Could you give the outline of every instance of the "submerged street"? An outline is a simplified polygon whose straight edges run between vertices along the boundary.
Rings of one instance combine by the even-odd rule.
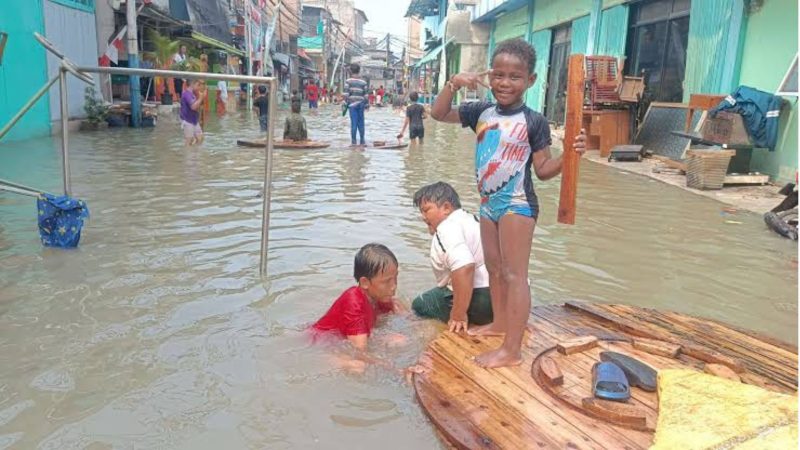
[[[323,105],[317,114],[305,112],[310,138],[332,142],[328,149],[311,151],[275,150],[268,277],[258,276],[263,151],[235,146],[237,138],[259,136],[257,117],[237,111],[209,121],[203,146],[185,149],[177,124],[162,119],[154,129],[121,129],[71,135],[71,162],[74,195],[88,202],[91,214],[77,250],[44,249],[37,236],[35,200],[27,197],[0,195],[0,423],[0,448],[213,448],[366,448],[384,446],[391,435],[392,448],[430,448],[438,442],[410,387],[397,371],[371,366],[364,375],[351,375],[336,364],[337,355],[349,353],[344,345],[312,346],[303,330],[318,318],[351,280],[354,251],[367,242],[384,242],[400,261],[398,296],[405,301],[434,285],[428,262],[430,238],[411,197],[421,185],[441,180],[453,184],[469,212],[477,209],[473,162],[474,135],[466,128],[427,121],[425,144],[401,150],[349,150],[349,122],[337,106]],[[728,213],[722,204],[653,180],[585,161],[581,162],[576,226],[555,224],[560,178],[535,184],[543,209],[535,233],[529,274],[534,305],[580,300],[651,307],[711,318],[797,344],[797,246],[769,231],[756,213]],[[56,192],[61,184],[57,136],[0,144],[0,177]],[[378,349],[400,369],[413,363],[442,326],[412,317],[394,316],[376,330],[377,336],[400,332],[408,337],[407,346]],[[389,108],[372,108],[366,115],[367,140],[391,140],[403,123]]]

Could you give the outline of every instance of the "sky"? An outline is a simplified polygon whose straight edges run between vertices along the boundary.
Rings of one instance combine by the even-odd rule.
[[[406,27],[405,14],[411,0],[354,0],[355,6],[365,12],[369,23],[366,23],[364,32],[365,36],[385,36],[387,32],[393,34],[401,39],[405,39],[407,31]]]

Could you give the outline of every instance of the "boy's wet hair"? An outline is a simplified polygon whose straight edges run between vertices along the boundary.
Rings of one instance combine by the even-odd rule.
[[[291,106],[291,112],[294,113],[298,113],[298,115],[301,111],[301,104],[298,102],[294,102]]]
[[[513,39],[505,40],[498,44],[492,55],[492,63],[499,54],[509,54],[518,58],[527,66],[529,74],[533,74],[535,70],[536,58],[536,53],[534,48],[527,42],[519,38],[515,38]]]
[[[376,243],[370,243],[365,245],[357,252],[354,262],[354,279],[358,282],[362,276],[371,279],[388,269],[391,265],[398,266],[398,262],[395,256],[386,246]]]
[[[409,93],[409,99],[414,102],[416,102],[417,101],[419,97],[417,92],[416,91]]]
[[[258,92],[261,94],[265,94],[267,90],[266,87],[267,86],[261,85],[259,86],[258,87]]]
[[[360,72],[360,65],[356,63],[352,63],[350,66],[350,70],[351,74],[359,74]]]
[[[420,208],[423,203],[429,202],[434,203],[440,207],[446,202],[450,203],[453,208],[457,209],[461,208],[459,196],[453,187],[447,183],[443,182],[436,182],[422,187],[414,194],[413,203],[415,207]]]

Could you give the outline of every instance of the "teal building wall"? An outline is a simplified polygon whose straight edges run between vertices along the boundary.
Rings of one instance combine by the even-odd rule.
[[[0,30],[8,34],[8,38],[0,68],[0,126],[5,125],[11,118],[47,80],[46,76],[47,72],[45,49],[34,39],[33,32],[44,34],[44,25],[42,0],[2,0],[4,13],[0,13]],[[49,96],[45,94],[0,142],[5,142],[50,134]],[[52,87],[56,93],[57,87]]]

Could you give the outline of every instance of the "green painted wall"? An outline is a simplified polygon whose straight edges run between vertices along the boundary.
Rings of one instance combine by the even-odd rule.
[[[603,11],[601,16],[599,38],[595,46],[595,53],[598,55],[606,55],[620,57],[625,55],[626,40],[627,36],[629,12],[627,5],[619,5]]]
[[[749,15],[747,21],[739,80],[739,84],[753,87],[768,92],[775,92],[797,50],[798,26],[797,22],[798,4],[796,0],[767,0],[760,10]],[[781,111],[781,124],[776,149],[772,152],[762,149],[754,150],[750,168],[770,175],[780,182],[793,181],[798,165],[798,97],[787,97],[788,102]]]
[[[576,53],[585,54],[587,48],[590,16],[588,15],[572,21],[571,40],[571,53],[576,54]]]
[[[0,125],[5,125],[10,119],[47,80],[46,76],[47,72],[45,50],[33,37],[34,30],[44,34],[44,24],[42,0],[4,0],[3,10],[7,12],[0,14],[0,30],[9,34],[0,69]],[[49,135],[50,129],[49,97],[45,95],[35,105],[14,127],[8,135],[3,138],[2,142],[24,139],[36,136]],[[9,11],[15,11],[12,15]]]
[[[496,21],[495,34],[495,43],[499,43],[508,39],[520,37],[524,39],[527,33],[528,23],[528,7],[526,6],[510,12],[502,16]]]
[[[733,87],[723,80],[723,74],[725,70],[725,64],[736,64],[727,57],[728,45],[728,39],[731,34],[730,24],[733,17],[734,6],[737,0],[715,0],[713,1],[693,1],[691,5],[686,63],[684,83],[684,101],[688,101],[689,97],[692,93],[720,94],[729,93]]]
[[[581,17],[590,13],[592,0],[535,0],[535,7],[533,25],[533,31],[537,31],[549,28],[572,20]]]
[[[547,79],[552,33],[550,29],[538,31],[533,33],[531,42],[536,52],[536,60],[535,71],[537,79],[532,87],[527,90],[525,100],[526,104],[533,110],[541,113],[544,109],[545,99],[545,90],[544,85]]]

